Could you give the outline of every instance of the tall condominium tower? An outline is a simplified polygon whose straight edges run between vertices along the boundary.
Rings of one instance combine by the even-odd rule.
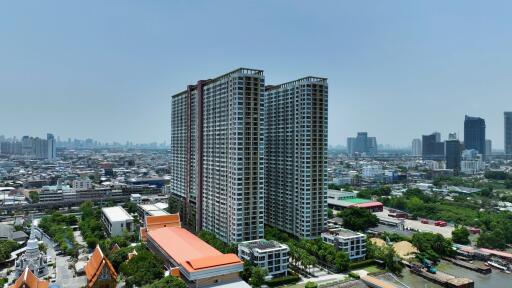
[[[445,141],[445,152],[444,150],[446,164],[446,168],[449,169],[453,169],[455,173],[456,172],[460,171],[461,166],[461,156],[462,152],[461,145],[460,141],[457,138],[455,133],[451,133],[448,140]]]
[[[444,160],[445,156],[445,151],[444,143],[440,141],[440,133],[436,132],[429,135],[423,135],[421,143],[422,143],[422,158],[425,160],[432,160],[439,161]]]
[[[415,138],[417,139],[413,139],[412,144],[412,155],[415,156],[421,156],[422,154],[422,143],[421,139]]]
[[[485,124],[485,120],[479,117],[472,117],[466,115],[464,123],[464,141],[465,149],[475,149],[481,154],[485,155],[485,130],[486,126]]]
[[[204,229],[214,233],[221,240],[231,243],[263,238],[264,226],[264,206],[263,177],[260,170],[262,158],[260,154],[260,103],[264,89],[264,80],[263,71],[259,70],[241,68],[213,79],[198,81],[196,85],[191,85],[184,91],[172,96],[171,137],[171,174],[173,182],[173,197],[179,197],[183,204],[184,222],[198,230]]]
[[[512,112],[504,112],[504,144],[505,152],[509,159],[512,155]]]
[[[264,113],[263,117],[264,129],[264,147],[265,155],[264,159],[265,215],[266,223],[302,238],[313,238],[319,236],[322,232],[327,215],[327,196],[326,191],[327,163],[328,87],[326,78],[306,77],[294,81],[274,86],[267,86],[264,98]]]

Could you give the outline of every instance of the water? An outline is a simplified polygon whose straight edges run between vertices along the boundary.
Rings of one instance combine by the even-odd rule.
[[[512,287],[512,274],[507,274],[494,269],[492,273],[487,275],[481,274],[443,261],[438,267],[438,270],[444,272],[448,273],[457,277],[463,277],[471,279],[475,281],[475,287],[496,288],[501,288]],[[420,287],[427,288],[437,288],[442,287],[416,275],[410,273],[408,269],[404,269],[402,273],[403,276],[400,281],[412,288]]]

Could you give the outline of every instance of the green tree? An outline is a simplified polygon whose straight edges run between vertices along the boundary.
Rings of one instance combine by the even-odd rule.
[[[167,276],[151,284],[144,286],[144,288],[187,288],[187,284],[182,280],[176,277],[171,276]]]
[[[267,275],[267,271],[265,269],[258,267],[253,267],[252,271],[252,275],[250,279],[250,285],[257,288],[262,286],[264,284],[266,275]]]
[[[305,288],[316,288],[319,286],[314,282],[308,281],[307,283],[306,281]]]
[[[163,264],[154,254],[150,252],[146,249],[140,249],[136,252],[139,253],[129,261],[121,264],[119,269],[126,277],[126,287],[131,288],[136,286],[139,287],[152,283],[159,279],[163,278],[164,275]]]
[[[39,201],[39,193],[36,191],[30,191],[29,193],[29,197],[32,203],[38,203]]]
[[[0,262],[2,262],[10,258],[10,253],[16,250],[19,246],[17,242],[10,240],[0,240]]]
[[[351,230],[358,231],[364,231],[369,228],[377,226],[378,222],[378,218],[372,213],[369,210],[360,208],[351,207],[340,212],[337,216],[343,218],[343,227]]]
[[[480,247],[490,248],[497,249],[504,249],[508,246],[506,246],[507,242],[506,243],[505,235],[501,229],[497,229],[495,230],[490,232],[488,231],[482,232],[477,240],[477,246]]]
[[[336,252],[335,260],[335,264],[338,271],[340,272],[347,271],[349,267],[350,263],[350,260],[347,254],[341,251],[337,251],[339,252]]]
[[[455,228],[452,232],[452,241],[455,243],[464,245],[469,244],[470,244],[469,236],[470,234],[468,230],[468,229],[463,226],[459,226],[461,227]]]

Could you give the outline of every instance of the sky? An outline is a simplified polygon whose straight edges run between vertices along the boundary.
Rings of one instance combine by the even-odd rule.
[[[413,139],[438,130],[444,140],[449,132],[457,132],[462,141],[464,115],[479,116],[487,121],[487,138],[493,140],[493,148],[503,149],[503,111],[512,111],[512,1],[415,1],[341,0],[327,1],[221,1],[64,1],[0,1],[0,135],[23,135],[44,136],[48,131],[63,138],[93,138],[101,141],[170,142],[170,96],[201,79],[211,78],[240,67],[264,69],[266,84],[277,84],[310,75],[327,77],[329,82],[329,145],[346,145],[346,138],[364,130],[381,143],[407,147]]]

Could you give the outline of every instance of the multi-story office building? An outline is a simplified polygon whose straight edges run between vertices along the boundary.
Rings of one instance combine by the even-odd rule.
[[[444,160],[444,143],[440,141],[440,133],[436,132],[429,135],[422,135],[422,156],[423,160],[434,160],[439,161]]]
[[[449,139],[445,141],[445,153],[446,169],[451,169],[455,171],[453,172],[457,172],[460,171],[461,159],[461,144],[454,133],[449,135]]]
[[[479,117],[472,117],[466,115],[464,123],[464,143],[465,149],[475,149],[481,154],[485,155],[486,152],[485,147],[485,130],[486,126],[485,124],[485,120]]]
[[[101,220],[109,237],[119,236],[126,232],[129,233],[133,233],[134,229],[134,219],[126,210],[119,206],[112,207],[106,207],[102,208],[102,215]]]
[[[509,159],[512,155],[512,112],[504,112],[504,144],[505,152]]]
[[[462,152],[461,169],[461,173],[473,175],[473,174],[477,174],[479,172],[484,168],[483,166],[482,155],[477,153],[479,152],[471,148],[471,150],[465,150]]]
[[[265,215],[266,223],[302,238],[314,238],[319,236],[322,232],[327,215],[327,189],[326,184],[327,170],[328,88],[327,79],[315,77],[307,77],[279,85],[267,86],[264,98],[264,111],[262,119],[264,130],[264,165]]]
[[[264,220],[264,199],[262,170],[260,150],[260,103],[264,90],[264,78],[262,70],[241,68],[210,80],[198,81],[196,85],[191,85],[184,91],[172,96],[171,147],[171,173],[174,183],[173,197],[179,198],[184,204],[184,223],[193,227],[197,230],[204,229],[212,232],[220,239],[227,242],[239,242],[263,238]]]
[[[412,144],[412,155],[415,156],[421,156],[422,154],[422,143],[421,139],[415,138],[417,139],[413,139]]]

